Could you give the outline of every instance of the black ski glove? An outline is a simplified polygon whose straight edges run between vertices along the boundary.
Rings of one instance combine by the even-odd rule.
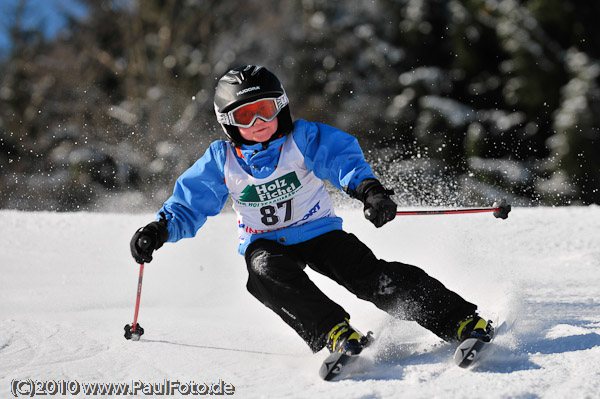
[[[131,240],[130,245],[131,253],[137,264],[148,263],[152,261],[152,253],[161,247],[167,240],[169,236],[167,228],[167,220],[162,213],[159,221],[152,222],[136,231]]]
[[[378,228],[395,218],[397,210],[397,205],[389,196],[395,194],[393,190],[385,189],[378,180],[371,178],[367,178],[360,182],[355,193],[351,193],[364,204],[364,212],[365,218],[371,221]]]

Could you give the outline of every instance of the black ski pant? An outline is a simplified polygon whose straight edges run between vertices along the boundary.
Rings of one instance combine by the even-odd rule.
[[[415,321],[445,340],[455,340],[458,322],[475,313],[477,306],[468,302],[417,267],[397,262],[388,262],[376,258],[370,249],[355,236],[338,229],[299,244],[285,246],[271,240],[259,239],[250,244],[245,254],[249,275],[247,286],[250,293],[277,314],[303,338],[315,353],[325,346],[327,333],[337,324],[349,317],[348,313],[339,305],[326,296],[308,277],[304,270],[306,266],[336,281],[358,297],[371,302],[381,309],[398,318]]]

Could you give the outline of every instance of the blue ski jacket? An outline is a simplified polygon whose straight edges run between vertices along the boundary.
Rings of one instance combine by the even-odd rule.
[[[193,237],[206,221],[207,217],[219,214],[225,204],[229,194],[225,181],[226,146],[233,145],[225,141],[219,140],[212,143],[201,158],[177,179],[172,196],[167,200],[159,211],[157,219],[163,212],[166,218],[169,235],[168,242],[176,242],[183,238]],[[327,125],[303,120],[296,120],[291,134],[298,148],[303,155],[306,167],[322,180],[329,180],[331,184],[341,190],[354,190],[364,178],[375,178],[370,166],[366,161],[356,138],[340,130]],[[281,137],[269,143],[265,150],[262,144],[242,145],[236,153],[236,158],[243,169],[255,178],[267,178],[277,167],[281,146],[287,137]],[[286,238],[284,245],[291,245],[308,240],[330,231],[342,229],[342,219],[338,217],[328,217],[319,219],[297,226],[285,228],[281,231],[274,231],[252,235],[252,239],[240,245],[238,251],[243,255],[248,245],[258,238],[276,240],[284,233]]]

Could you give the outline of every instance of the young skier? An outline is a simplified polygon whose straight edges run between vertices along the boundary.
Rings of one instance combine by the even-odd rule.
[[[477,315],[476,307],[415,266],[378,259],[357,237],[342,230],[342,220],[335,214],[331,200],[323,185],[323,180],[328,180],[336,187],[364,204],[364,216],[378,228],[395,218],[397,206],[390,196],[393,192],[385,188],[375,177],[355,137],[329,126],[303,120],[292,121],[286,93],[278,78],[264,67],[249,65],[230,70],[218,81],[214,98],[215,112],[228,140],[213,142],[202,157],[177,179],[173,193],[158,213],[157,220],[136,231],[129,246],[137,263],[151,262],[153,252],[165,243],[193,237],[209,216],[218,215],[230,194],[238,217],[239,253],[245,256],[248,272],[247,290],[278,315],[299,334],[315,353],[326,346],[330,352],[359,354],[365,343],[364,337],[349,324],[349,314],[317,288],[304,272],[306,266],[334,280],[362,299],[369,301],[393,316],[415,321],[445,340],[460,341],[472,336],[489,341],[491,331],[486,321]]]

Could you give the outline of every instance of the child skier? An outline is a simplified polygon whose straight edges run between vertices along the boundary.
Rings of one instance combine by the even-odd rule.
[[[355,137],[327,125],[299,120],[292,122],[287,95],[278,78],[264,67],[249,65],[230,70],[218,81],[214,98],[215,113],[229,141],[214,141],[202,157],[177,179],[173,194],[159,211],[157,219],[135,233],[130,244],[133,257],[139,263],[151,262],[153,252],[165,243],[193,237],[209,216],[218,215],[230,194],[238,217],[239,253],[245,256],[249,276],[247,286],[249,292],[278,315],[299,334],[315,353],[326,346],[332,352],[359,354],[365,342],[362,335],[349,325],[349,314],[317,288],[304,272],[306,266],[334,280],[362,299],[369,301],[393,316],[415,321],[446,341],[461,341],[473,335],[488,341],[490,330],[486,321],[477,315],[476,307],[415,266],[378,259],[357,237],[342,230],[342,220],[335,214],[331,200],[323,185],[323,180],[328,180],[336,187],[364,204],[364,216],[378,228],[395,218],[397,206],[390,196],[393,192],[383,187],[374,175]]]

